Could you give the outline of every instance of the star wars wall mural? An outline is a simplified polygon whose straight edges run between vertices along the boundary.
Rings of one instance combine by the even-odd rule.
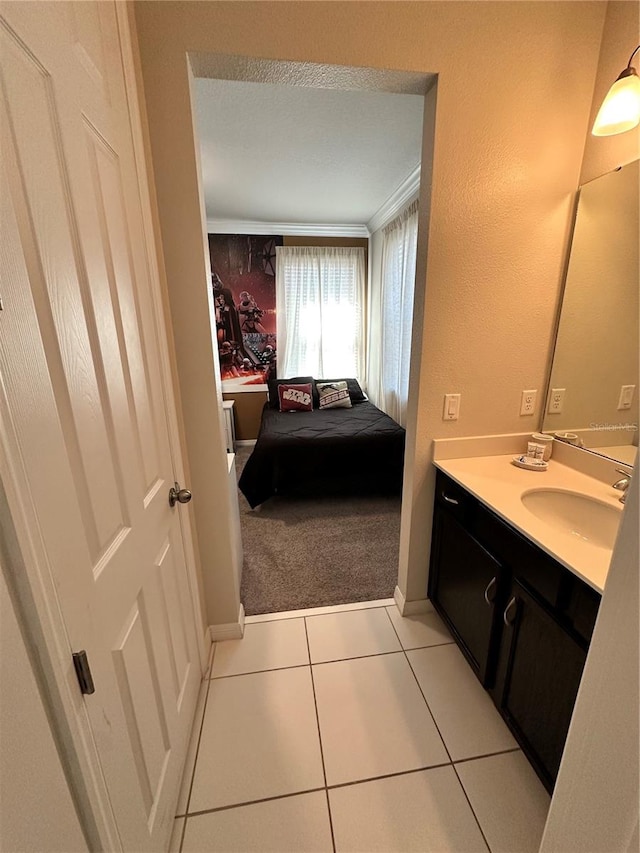
[[[208,234],[219,358],[223,392],[241,390],[265,390],[267,381],[276,376],[277,341],[276,336],[276,286],[275,281],[276,247],[284,244],[281,236],[259,235],[226,235]]]

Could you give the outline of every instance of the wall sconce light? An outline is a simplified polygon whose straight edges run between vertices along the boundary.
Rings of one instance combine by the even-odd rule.
[[[594,136],[609,136],[625,132],[634,128],[640,123],[640,79],[635,67],[631,66],[632,59],[640,49],[640,44],[632,53],[627,66],[621,73],[611,87],[596,117],[592,131]]]

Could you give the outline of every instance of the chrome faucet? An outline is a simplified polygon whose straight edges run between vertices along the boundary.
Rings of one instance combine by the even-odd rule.
[[[631,472],[623,469],[616,469],[616,472],[624,475],[621,479],[612,484],[614,489],[622,491],[622,494],[619,499],[621,503],[625,503],[627,492],[631,479]]]

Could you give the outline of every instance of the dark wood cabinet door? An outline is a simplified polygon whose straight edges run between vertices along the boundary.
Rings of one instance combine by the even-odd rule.
[[[492,680],[493,672],[492,662],[494,611],[495,604],[499,604],[500,565],[461,525],[449,512],[435,507],[434,548],[431,569],[430,596],[435,607],[453,632],[460,646],[483,685]]]
[[[504,610],[504,623],[494,698],[498,707],[549,791],[553,790],[586,657],[586,651],[520,583],[513,581],[511,594]]]

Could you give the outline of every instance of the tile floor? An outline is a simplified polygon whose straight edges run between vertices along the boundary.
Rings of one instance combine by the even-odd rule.
[[[186,853],[303,853],[307,851],[431,853],[490,851],[494,853],[533,853],[538,850],[550,799],[435,611],[402,618],[392,601],[248,619],[243,640],[216,643],[210,675],[198,705],[170,850]]]

